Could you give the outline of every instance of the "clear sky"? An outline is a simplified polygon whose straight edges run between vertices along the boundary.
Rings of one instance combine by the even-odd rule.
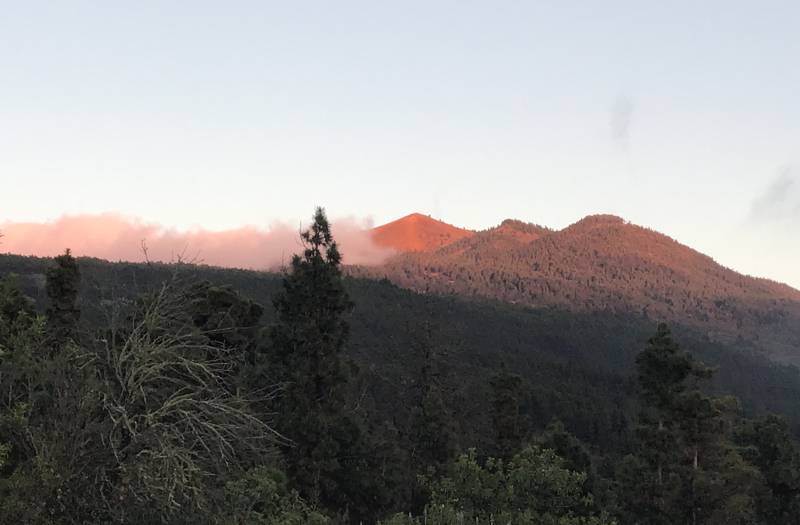
[[[377,224],[418,210],[468,228],[486,228],[510,217],[560,228],[590,213],[613,213],[662,231],[736,269],[800,285],[800,2],[682,1],[357,2],[53,1],[0,1],[0,221],[43,221],[67,214],[113,211],[172,226],[218,229],[309,217],[315,204],[326,205],[331,216],[372,217]]]

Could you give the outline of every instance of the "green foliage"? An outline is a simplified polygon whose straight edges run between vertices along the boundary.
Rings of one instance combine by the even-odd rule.
[[[660,325],[657,332],[637,359],[642,406],[638,430],[639,444],[637,455],[628,457],[619,465],[616,475],[619,484],[622,507],[620,513],[625,522],[656,524],[683,523],[759,523],[758,504],[765,494],[764,482],[758,469],[747,463],[731,441],[732,424],[739,411],[738,401],[733,398],[711,397],[702,392],[698,380],[711,378],[711,370],[697,362],[674,342],[667,325]]]
[[[259,323],[264,311],[262,306],[243,296],[229,286],[215,286],[207,281],[191,284],[186,292],[188,303],[186,307],[194,325],[209,339],[229,349],[234,349],[246,354],[252,353],[252,345],[258,341]]]
[[[552,450],[563,459],[565,468],[573,471],[589,473],[592,467],[591,456],[585,445],[571,433],[567,431],[564,425],[560,420],[554,419],[548,425],[540,436],[536,439],[536,443],[542,448]]]
[[[94,503],[95,491],[86,491],[93,465],[90,450],[94,443],[87,435],[98,430],[95,423],[100,404],[97,393],[87,386],[91,373],[84,360],[76,356],[74,340],[54,340],[55,333],[72,338],[74,330],[52,330],[60,324],[49,322],[58,315],[51,316],[46,326],[43,318],[36,316],[25,306],[15,314],[8,304],[25,305],[6,285],[0,317],[0,346],[3,350],[0,360],[0,384],[3,388],[0,403],[0,439],[10,446],[9,460],[0,479],[0,505],[3,514],[22,523],[36,523],[71,519],[75,516],[92,516],[86,509]],[[69,266],[69,257],[65,255],[61,262]],[[60,279],[63,274],[52,272],[53,278]],[[54,347],[62,351],[51,352]]]
[[[225,513],[220,522],[226,525],[322,525],[329,522],[326,517],[310,508],[296,493],[288,489],[286,477],[282,472],[274,469],[260,467],[249,471],[240,479],[227,482],[224,491],[227,503],[224,507]]]
[[[260,323],[264,310],[262,306],[247,298],[228,286],[215,286],[206,281],[190,284],[186,290],[186,313],[195,327],[216,346],[225,350],[208,357],[219,360],[224,360],[229,367],[226,373],[227,388],[232,392],[247,391],[258,397],[270,396],[267,385],[258,384],[264,375],[264,370],[267,365],[258,350],[262,344],[261,335],[262,327]]]
[[[592,496],[583,488],[587,475],[564,468],[563,460],[552,451],[532,446],[525,449],[511,459],[507,464],[500,460],[490,458],[482,465],[478,462],[475,450],[461,456],[451,465],[443,477],[428,481],[432,499],[426,509],[427,522],[437,524],[466,522],[532,524],[552,525],[605,524],[614,523],[607,517],[592,512]],[[396,516],[391,523],[403,523],[403,517]]]
[[[743,422],[737,430],[735,438],[737,444],[743,447],[742,453],[762,474],[769,491],[760,502],[761,511],[765,515],[767,523],[797,523],[800,518],[800,451],[796,442],[792,437],[785,419],[776,415],[768,415],[758,419]]]
[[[22,295],[16,287],[13,278],[0,279],[0,443],[2,447],[3,465],[0,469],[0,515],[20,518],[20,522],[35,522],[34,518],[42,513],[33,503],[17,496],[30,493],[38,487],[32,479],[17,474],[18,468],[36,453],[29,436],[31,414],[41,411],[39,407],[50,403],[49,395],[41,386],[39,379],[47,373],[41,365],[45,344],[45,323],[43,318],[36,315],[29,300]]]
[[[6,444],[2,443],[0,443],[0,469],[2,469],[6,463],[8,457],[9,449],[10,451],[10,446]]]
[[[0,472],[0,510],[5,521],[17,523],[224,523],[221,517],[229,515],[228,501],[220,496],[228,479],[237,479],[253,464],[268,464],[277,436],[267,425],[250,414],[245,400],[232,395],[224,388],[229,362],[216,356],[227,351],[186,320],[187,294],[166,286],[158,293],[143,300],[132,314],[121,337],[109,339],[72,339],[56,342],[60,352],[50,352],[52,332],[45,337],[44,323],[24,312],[9,316],[0,314],[3,333],[0,377],[2,410],[0,414],[0,441],[10,447],[5,467]],[[3,293],[0,304],[7,304],[10,294]],[[269,517],[276,523],[284,518],[280,514]]]
[[[724,442],[713,448],[705,448],[704,453],[706,457],[703,464],[691,469],[691,473],[688,477],[690,485],[684,504],[683,520],[712,525],[742,525],[760,523],[769,523],[761,513],[759,504],[768,494],[761,472],[755,467],[744,460],[737,449]]]
[[[103,352],[93,355],[102,387],[102,405],[107,426],[105,442],[116,461],[110,466],[121,481],[113,487],[110,497],[124,499],[156,516],[166,516],[215,506],[206,478],[211,475],[221,479],[253,462],[264,461],[271,445],[279,439],[273,431],[249,412],[246,400],[230,394],[225,390],[225,378],[229,368],[227,360],[218,356],[228,351],[206,337],[191,324],[185,322],[186,295],[164,288],[145,303],[132,317],[129,336],[119,345],[106,347]]]

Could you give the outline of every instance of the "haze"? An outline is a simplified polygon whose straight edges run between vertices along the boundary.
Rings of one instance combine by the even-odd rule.
[[[796,95],[800,90],[800,5],[794,2],[547,3],[543,2],[406,2],[395,4],[367,2],[225,2],[50,3],[30,2],[6,4],[0,24],[0,223],[38,223],[107,212],[133,217],[167,231],[263,231],[275,223],[295,225],[307,220],[315,204],[325,205],[332,217],[371,218],[377,225],[417,210],[466,228],[482,229],[509,217],[560,228],[590,213],[612,213],[663,232],[739,271],[800,285],[800,107]],[[141,249],[135,235],[126,250]],[[0,251],[9,250],[9,230]]]

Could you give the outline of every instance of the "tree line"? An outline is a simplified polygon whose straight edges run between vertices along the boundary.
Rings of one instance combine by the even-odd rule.
[[[459,359],[459,346],[432,319],[408,328],[413,334],[408,356],[417,368],[406,397],[408,419],[376,414],[374,394],[364,384],[364,373],[343,352],[351,338],[348,314],[354,308],[341,274],[341,257],[323,209],[317,210],[310,228],[302,234],[303,252],[293,257],[273,302],[273,322],[262,328],[263,307],[232,290],[182,278],[179,271],[161,286],[137,298],[104,326],[86,329],[77,300],[82,272],[69,252],[55,259],[46,276],[47,309],[40,313],[8,276],[0,282],[0,521],[4,523],[211,523],[218,524],[339,523],[432,524],[481,523],[546,524],[791,524],[800,520],[800,453],[785,420],[776,415],[744,420],[735,397],[710,395],[707,385],[715,372],[679,347],[667,326],[662,324],[636,359],[638,405],[629,442],[614,451],[589,447],[555,419],[544,426],[533,421],[526,379],[502,364],[486,381],[492,422],[479,448],[461,439],[457,412],[472,406],[453,389],[452,363]]]

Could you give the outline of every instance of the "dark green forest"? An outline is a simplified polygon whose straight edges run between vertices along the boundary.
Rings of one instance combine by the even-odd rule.
[[[530,308],[486,300],[422,294],[400,289],[387,281],[344,277],[340,254],[323,211],[318,208],[311,226],[301,237],[304,248],[281,274],[219,269],[188,264],[127,264],[75,258],[68,252],[54,260],[0,255],[0,522],[12,524],[189,523],[230,524],[373,523],[393,524],[800,524],[800,373],[793,367],[773,363],[745,343],[721,344],[681,324],[665,325],[647,317],[608,311],[572,313],[554,308]]]

